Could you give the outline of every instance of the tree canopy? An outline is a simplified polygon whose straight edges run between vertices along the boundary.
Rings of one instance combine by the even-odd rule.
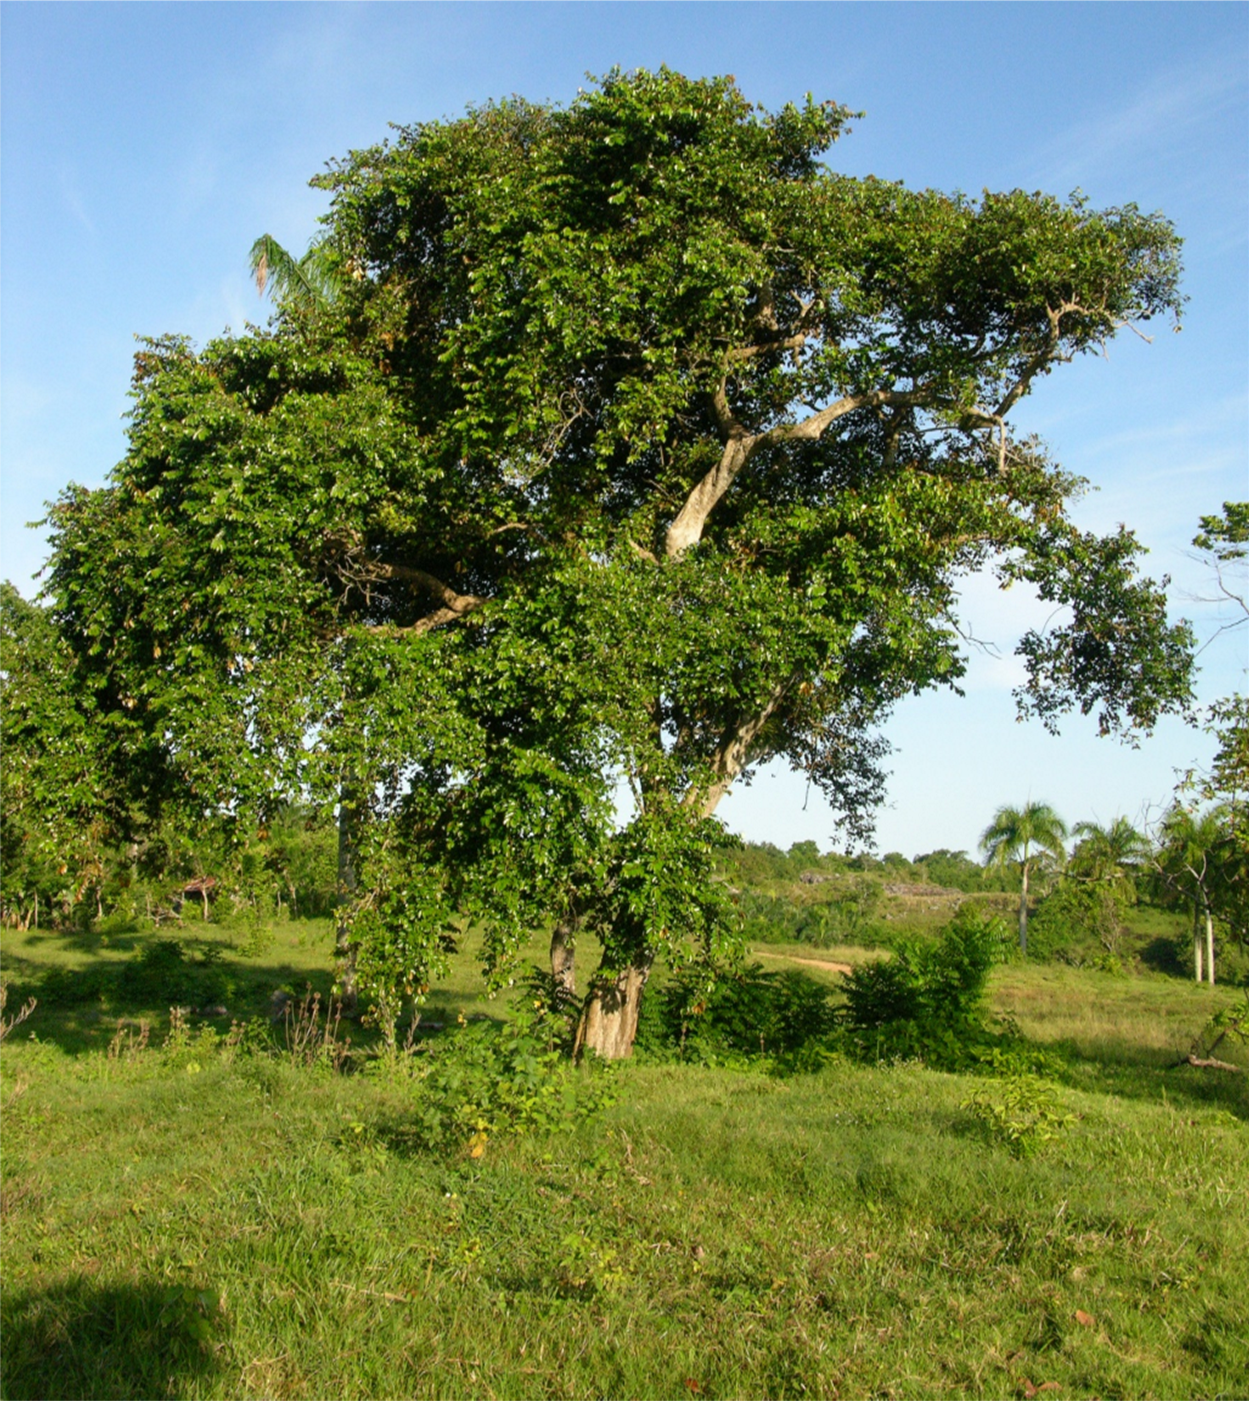
[[[880,723],[900,696],[957,681],[965,668],[956,608],[958,579],[989,565],[1066,609],[1063,623],[1023,640],[1029,678],[1019,703],[1048,722],[1074,705],[1109,732],[1136,732],[1189,701],[1190,635],[1166,621],[1164,588],[1136,574],[1134,538],[1081,533],[1065,512],[1082,485],[1009,427],[1009,414],[1040,377],[1134,324],[1179,313],[1179,240],[1165,217],[1015,191],[972,198],[841,176],[822,162],[852,114],[812,98],[770,114],[749,104],[730,79],[692,80],[664,71],[610,74],[562,109],[509,99],[411,128],[333,164],[313,182],[332,198],[312,261],[265,255],[290,284],[272,325],[195,349],[174,336],[145,343],[137,356],[129,451],[102,491],[68,490],[51,510],[55,552],[48,590],[98,706],[128,720],[136,792],[146,803],[244,825],[284,797],[313,795],[358,813],[357,939],[377,978],[419,988],[436,969],[442,940],[468,918],[486,924],[488,969],[501,978],[523,930],[552,918],[565,948],[586,925],[604,937],[604,964],[587,997],[585,1044],[611,1055],[627,1049],[651,961],[712,949],[730,921],[725,893],[708,878],[717,803],[733,782],[778,756],[807,773],[859,833],[882,789]],[[333,295],[296,295],[300,268],[332,279]],[[618,822],[612,795],[619,775],[633,792],[633,815]]]

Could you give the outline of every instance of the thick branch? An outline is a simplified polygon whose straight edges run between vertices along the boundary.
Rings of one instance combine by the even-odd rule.
[[[728,359],[732,362],[741,362],[769,352],[800,350],[805,344],[808,335],[804,332],[801,332],[761,344],[739,347],[728,351]]]
[[[761,434],[751,434],[732,413],[723,383],[712,397],[711,405],[724,446],[720,459],[691,490],[682,508],[668,529],[665,541],[665,554],[670,558],[678,558],[699,541],[710,513],[727,492],[733,481],[759,447],[789,441],[817,441],[834,422],[852,412],[865,408],[918,406],[932,401],[933,396],[923,390],[909,391],[876,390],[863,394],[846,396],[795,424],[779,425]]]
[[[418,584],[443,602],[446,610],[456,617],[479,608],[488,600],[483,597],[469,594],[460,594],[426,571],[404,565],[378,563],[375,567],[375,577],[381,579],[391,579]]]
[[[462,618],[480,609],[490,601],[487,597],[469,594],[460,594],[426,571],[408,566],[374,563],[369,566],[373,580],[390,579],[417,584],[439,599],[444,606],[406,626],[391,624],[365,625],[365,631],[376,634],[407,635],[420,636]]]
[[[752,747],[762,731],[783,700],[788,689],[788,683],[782,683],[776,687],[761,711],[729,731],[716,754],[713,766],[715,778],[708,788],[690,788],[684,799],[685,806],[697,807],[702,818],[710,817],[737,777],[750,761]]]

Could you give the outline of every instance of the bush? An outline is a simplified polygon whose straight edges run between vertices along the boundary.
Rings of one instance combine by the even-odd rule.
[[[144,947],[136,958],[127,961],[118,972],[116,980],[117,993],[125,1001],[137,1006],[202,1005],[221,1002],[228,996],[228,981],[220,965],[221,951],[213,945],[204,945],[192,951],[181,941],[170,939],[156,939]]]
[[[611,1098],[612,1088],[605,1066],[574,1066],[568,1057],[579,1011],[577,1000],[536,967],[504,1023],[461,1023],[458,1030],[430,1045],[430,1067],[420,1083],[415,1116],[415,1135],[424,1146],[441,1150],[467,1146],[472,1156],[480,1156],[491,1136],[567,1126],[595,1112]]]
[[[861,877],[848,888],[841,888],[828,898],[801,903],[795,900],[745,892],[738,903],[747,942],[803,942],[817,948],[828,948],[842,943],[874,948],[881,939],[875,916],[882,898],[881,886],[876,882]]]
[[[836,1013],[830,1002],[830,988],[798,972],[767,972],[757,963],[712,980],[705,970],[689,970],[662,989],[652,989],[643,1004],[634,1053],[651,1059],[676,1059],[707,1065],[737,1063],[771,1057],[790,1057],[810,1047],[829,1045],[836,1032]]]
[[[1031,1157],[1045,1144],[1053,1140],[1074,1121],[1074,1116],[1063,1110],[1054,1087],[1034,1074],[1007,1074],[995,1091],[980,1091],[962,1104],[961,1108],[968,1110],[986,1138],[991,1142],[1005,1147],[1017,1158]]]
[[[986,1052],[1003,1039],[986,1025],[984,995],[989,969],[1012,956],[1010,934],[1002,921],[964,904],[936,942],[900,940],[891,959],[862,966],[846,978],[846,1005],[841,1016],[850,1049],[864,1059],[918,1059],[943,1069],[972,1069],[984,1065]]]
[[[1057,959],[1082,965],[1092,963],[1101,955],[1118,957],[1127,928],[1122,905],[1118,896],[1104,885],[1065,880],[1040,901],[1028,927],[1029,957],[1041,961]]]

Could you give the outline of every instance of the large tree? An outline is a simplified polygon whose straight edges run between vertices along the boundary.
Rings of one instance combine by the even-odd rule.
[[[1019,701],[1050,724],[1067,707],[1096,712],[1103,732],[1144,728],[1188,700],[1189,634],[1167,623],[1162,588],[1136,576],[1132,536],[1081,534],[1064,513],[1080,484],[1008,429],[1008,415],[1040,377],[1131,325],[1178,311],[1178,240],[1166,219],[1015,191],[976,200],[837,175],[820,162],[849,115],[813,99],[771,114],[750,106],[729,79],[692,81],[667,71],[611,75],[562,109],[510,100],[400,131],[391,143],[354,153],[315,181],[333,197],[317,247],[336,272],[334,298],[288,299],[272,329],[214,343],[198,355],[178,340],[155,343],[140,354],[130,451],[103,492],[69,491],[52,512],[57,547],[50,589],[104,704],[133,716],[155,787],[245,813],[280,789],[348,786],[359,814],[361,958],[423,983],[448,921],[483,918],[494,975],[540,910],[556,920],[552,962],[570,980],[576,930],[595,926],[606,951],[587,993],[581,1042],[605,1055],[629,1050],[641,992],[656,954],[714,945],[727,915],[708,867],[716,806],[731,784],[774,756],[800,767],[860,830],[881,788],[879,723],[900,695],[959,680],[963,665],[955,606],[958,579],[989,564],[1067,609],[1059,627],[1024,640],[1029,679]],[[610,799],[616,773],[631,785],[635,812],[620,829]]]

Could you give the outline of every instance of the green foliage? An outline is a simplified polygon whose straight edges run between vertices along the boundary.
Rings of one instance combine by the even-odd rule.
[[[1029,801],[1020,810],[1006,805],[998,809],[992,821],[982,835],[980,844],[990,867],[1018,866],[1023,871],[1045,862],[1061,863],[1065,856],[1066,825],[1049,804]]]
[[[771,896],[752,891],[743,892],[738,901],[744,937],[750,943],[786,941],[807,943],[819,949],[845,944],[873,947],[881,942],[882,934],[878,919],[883,897],[880,883],[861,877],[847,884],[842,883],[816,898],[799,902],[790,896]]]
[[[1035,1075],[1013,1074],[994,1081],[962,1104],[991,1142],[1004,1146],[1016,1157],[1031,1157],[1046,1144],[1058,1138],[1062,1131],[1075,1121],[1075,1116],[1064,1111],[1054,1087]]]
[[[711,979],[691,968],[661,988],[652,988],[644,1001],[635,1046],[644,1057],[661,1060],[671,1058],[704,1065],[739,1064],[768,1057],[784,1061],[827,1044],[836,1027],[836,1014],[830,1003],[830,988],[798,972],[767,972],[757,962]]]
[[[220,1004],[234,992],[235,975],[222,966],[223,952],[218,944],[199,940],[158,937],[144,942],[127,959],[109,964],[96,963],[85,969],[53,966],[23,993],[34,991],[45,1006],[64,1008],[101,1001],[105,1006],[164,1011],[172,1005],[193,1007]]]
[[[1113,888],[1101,884],[1085,883],[1073,879],[1060,881],[1040,902],[1029,923],[1028,957],[1043,960],[1058,958],[1074,963],[1091,962],[1101,955],[1115,957],[1120,953],[1126,931],[1123,897]]]
[[[740,923],[735,905],[723,884],[712,879],[717,853],[738,841],[717,822],[697,817],[687,809],[656,802],[627,825],[614,840],[608,879],[587,916],[603,941],[603,966],[616,969],[643,958],[649,962],[662,953],[677,967],[695,960],[716,961],[739,942]]]
[[[36,923],[40,907],[45,925],[90,894],[98,899],[104,886],[106,852],[117,816],[112,804],[108,771],[109,731],[96,724],[73,684],[73,658],[47,609],[25,601],[10,582],[0,583],[0,745],[4,757],[0,772],[0,912],[9,922]]]
[[[922,867],[931,883],[965,892],[1017,890],[1018,880],[1014,873],[1000,867],[988,870],[970,858],[966,851],[939,850],[915,857],[914,866]]]
[[[426,1148],[446,1150],[467,1148],[473,1157],[480,1157],[490,1139],[570,1126],[592,1115],[615,1097],[608,1069],[587,1063],[576,1069],[567,1059],[575,1026],[576,1005],[536,969],[501,1025],[487,1021],[464,1023],[429,1046],[430,1065],[417,1084],[410,1131]]]
[[[982,1059],[977,1052],[992,1046],[995,1039],[987,1025],[984,1001],[987,978],[993,966],[1010,958],[1010,940],[1003,923],[964,904],[936,941],[901,940],[889,959],[861,965],[846,977],[843,1019],[848,1043],[859,1056],[871,1059],[919,1059],[941,1068],[966,1068]]]
[[[163,1007],[171,1004],[200,1005],[219,1003],[228,996],[228,984],[220,969],[221,951],[216,945],[201,945],[193,950],[179,940],[160,938],[145,945],[136,958],[128,960],[121,966],[117,981],[118,994],[133,1005]]]
[[[502,986],[528,930],[566,914],[599,930],[608,974],[729,941],[732,913],[706,882],[714,808],[733,782],[777,757],[807,774],[859,837],[883,788],[881,723],[902,696],[957,682],[965,666],[956,614],[959,579],[993,561],[1074,610],[1072,625],[1027,642],[1030,704],[1047,719],[1076,704],[1108,730],[1146,728],[1188,700],[1188,631],[1167,621],[1159,587],[1137,577],[1132,536],[1086,537],[1063,514],[1079,484],[1006,421],[1039,376],[1102,345],[1126,324],[1179,313],[1179,239],[1164,217],[1017,191],[971,198],[836,174],[823,161],[850,114],[814,97],[769,113],[750,105],[731,78],[692,79],[666,70],[609,73],[562,109],[510,99],[398,131],[386,145],[354,151],[314,181],[332,200],[312,253],[296,261],[266,238],[253,249],[255,270],[276,276],[275,323],[195,349],[177,336],[148,341],[137,354],[128,453],[99,492],[70,487],[52,507],[49,591],[80,694],[110,734],[129,823],[163,816],[187,835],[212,824],[235,849],[292,803],[347,815],[358,860],[352,928],[368,983],[390,998],[428,983],[457,927],[482,925],[488,978]],[[616,832],[613,776],[630,782],[638,816]]]

